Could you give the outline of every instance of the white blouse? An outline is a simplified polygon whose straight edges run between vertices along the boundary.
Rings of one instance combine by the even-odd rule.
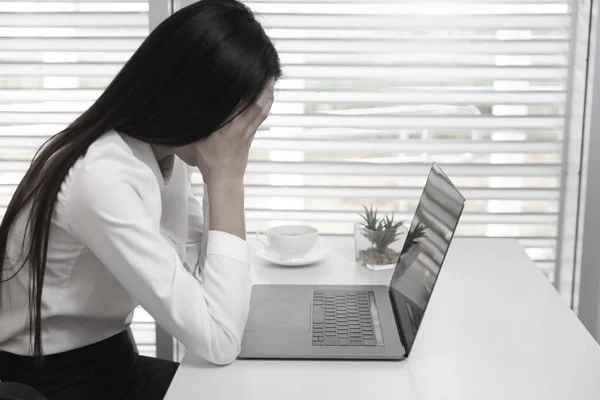
[[[84,157],[74,164],[64,182],[58,195],[51,226],[42,300],[42,347],[44,354],[55,354],[98,342],[127,329],[131,322],[134,308],[140,305],[152,315],[157,322],[191,351],[213,363],[224,364],[232,362],[238,355],[249,310],[251,286],[249,271],[249,249],[245,241],[233,235],[219,231],[208,231],[208,202],[205,194],[203,205],[192,194],[184,163],[176,158],[166,183],[150,145],[112,130],[92,144]],[[25,268],[11,280],[1,285],[0,322],[0,350],[22,355],[31,354],[27,314],[29,281]],[[11,233],[8,249],[9,260],[18,260],[23,241],[26,212],[17,221]],[[14,264],[5,266],[3,280],[15,273]]]

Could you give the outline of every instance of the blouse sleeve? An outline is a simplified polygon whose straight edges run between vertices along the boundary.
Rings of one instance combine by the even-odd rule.
[[[126,182],[116,174],[88,171],[73,179],[71,183],[65,208],[68,231],[94,253],[130,294],[146,310],[172,335],[182,342],[189,350],[215,364],[227,364],[233,362],[240,352],[242,338],[249,311],[251,287],[249,269],[249,254],[247,242],[233,235],[218,231],[210,231],[206,236],[206,259],[201,283],[188,273],[172,247],[161,237],[159,224],[152,216],[148,205],[141,196],[141,192],[147,196],[148,188],[136,187],[135,182]]]
[[[187,191],[188,217],[188,239],[186,245],[186,253],[185,258],[188,269],[197,279],[201,280],[201,273],[204,268],[206,259],[208,239],[210,234],[209,229],[209,218],[210,214],[208,196],[205,186],[201,202],[192,191],[192,186],[188,183]]]

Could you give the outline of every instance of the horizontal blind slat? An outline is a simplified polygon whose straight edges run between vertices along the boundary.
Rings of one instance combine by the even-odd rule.
[[[329,54],[344,53],[355,53],[359,54],[378,53],[388,54],[395,53],[403,54],[416,53],[443,53],[492,54],[522,54],[526,55],[549,54],[567,54],[570,43],[566,40],[459,40],[443,39],[439,40],[433,39],[412,40],[400,39],[375,40],[361,39],[344,40],[336,39],[301,39],[291,38],[289,39],[275,39],[274,43],[279,52],[290,53],[325,53]]]
[[[545,116],[506,117],[502,116],[411,116],[397,116],[345,115],[341,118],[335,115],[275,115],[271,114],[263,124],[265,128],[274,127],[326,128],[330,127],[343,128],[362,128],[375,129],[379,128],[410,129],[443,128],[484,129],[488,128],[503,129],[560,129],[563,125],[565,120],[561,117]]]
[[[420,66],[365,66],[339,65],[335,66],[302,64],[303,65],[287,65],[285,69],[286,78],[303,79],[319,78],[326,79],[335,79],[370,78],[378,80],[403,79],[410,81],[455,79],[472,80],[478,79],[491,81],[504,79],[513,80],[557,80],[566,78],[568,72],[566,67],[516,67],[496,66],[492,67],[478,66],[442,67]],[[0,75],[9,76],[42,75],[65,76],[84,76],[115,75],[120,69],[122,64],[106,63],[89,63],[74,62],[70,63],[0,63]]]
[[[464,117],[434,116],[430,117],[422,116],[371,116],[367,115],[338,117],[334,115],[275,115],[271,114],[263,124],[263,128],[282,127],[315,128],[353,128],[378,129],[425,129],[442,128],[449,129],[453,128],[470,129],[562,129],[565,120],[560,117],[543,116],[519,117],[482,116]],[[65,112],[13,112],[0,113],[0,125],[36,123],[70,123],[80,114]]]
[[[429,165],[422,163],[389,163],[357,162],[314,162],[310,161],[298,162],[264,161],[249,160],[247,167],[247,174],[286,174],[319,175],[366,176],[416,176],[421,177],[426,176],[429,171]],[[556,163],[538,164],[523,163],[519,164],[490,164],[473,163],[469,164],[444,164],[444,172],[456,178],[465,176],[470,177],[540,177],[557,176],[561,171],[561,165]],[[30,161],[13,160],[5,156],[1,161],[1,172],[26,172],[30,165]]]
[[[39,1],[33,2],[29,1],[15,2],[11,3],[0,1],[0,12],[5,12],[29,14],[40,13],[50,13],[69,12],[73,13],[82,12],[121,12],[125,13],[130,12],[149,12],[149,2],[78,2],[74,1],[68,2]]]
[[[263,140],[256,138],[251,148],[257,150],[315,152],[328,152],[334,154],[352,154],[367,151],[371,153],[387,155],[406,154],[459,154],[470,153],[479,155],[484,154],[559,154],[561,150],[561,142],[499,142],[487,143],[474,141],[468,142],[457,140],[452,143],[438,143],[431,141],[401,141],[379,140],[371,142],[351,140],[340,141],[336,140],[277,140],[267,139]]]
[[[352,187],[292,186],[246,185],[245,193],[247,198],[257,197],[300,198],[338,198],[363,200],[368,199],[377,200],[377,199],[418,200],[422,192],[422,187]],[[559,195],[558,189],[539,188],[461,188],[461,192],[471,201],[478,200],[557,200]],[[0,196],[11,196],[17,185],[2,182],[0,186]],[[195,195],[202,195],[202,187],[198,185],[193,187]]]
[[[260,209],[246,209],[246,218],[253,220],[264,220],[268,221],[273,219],[286,220],[327,221],[331,221],[353,223],[360,222],[359,210],[347,211],[317,210],[282,210]],[[556,224],[558,220],[558,215],[554,213],[540,214],[523,213],[519,214],[513,213],[467,213],[462,214],[461,223],[493,224]],[[413,218],[413,213],[385,212],[379,208],[379,214],[381,217],[393,215],[396,220],[403,221],[409,221]]]
[[[279,89],[276,94],[276,101],[281,102],[326,103],[356,103],[356,102],[381,105],[386,104],[442,104],[446,103],[457,104],[549,104],[565,102],[566,92],[558,90],[554,91],[526,90],[518,92],[513,91],[465,90],[451,90],[441,88],[437,90],[425,89],[398,89],[386,91],[359,91],[307,90],[291,90]]]
[[[252,144],[252,150],[281,150],[304,151],[322,151],[329,152],[350,153],[367,149],[371,152],[384,153],[462,153],[466,152],[478,154],[495,153],[557,153],[561,151],[561,142],[509,141],[475,141],[453,140],[378,140],[374,141],[356,140],[306,139],[276,139],[256,137]],[[0,148],[9,149],[29,149],[38,148],[49,136],[12,136],[0,135]]]
[[[419,54],[435,53],[439,54],[450,53],[454,54],[495,55],[567,55],[569,42],[565,40],[479,40],[475,41],[446,39],[442,40],[425,39],[417,40],[384,40],[348,39],[341,40],[331,39],[275,39],[274,43],[280,53],[303,54],[307,53],[344,54],[410,54],[414,53]],[[0,37],[0,44],[3,49],[25,50],[32,49],[36,50],[52,48],[63,50],[69,50],[73,49],[85,51],[90,49],[86,44],[90,40],[102,48],[119,50],[120,46],[116,38],[98,38],[82,39],[70,37],[37,37],[31,40],[24,37],[17,37],[9,39]],[[142,40],[128,39],[133,44],[137,46]],[[16,42],[11,46],[11,42]]]
[[[393,187],[378,187],[374,188],[358,187],[325,187],[305,186],[299,187],[246,185],[246,197],[276,197],[281,198],[285,197],[320,198],[340,198],[361,200],[368,199],[372,200],[393,198],[397,200],[418,200],[422,192],[422,187],[407,188]],[[465,197],[472,201],[477,200],[557,200],[560,192],[555,189],[507,188],[462,188],[461,191]],[[11,184],[0,183],[0,196],[11,196],[17,186]],[[194,186],[194,192],[197,196],[202,194],[202,189]]]
[[[418,201],[422,192],[423,187],[327,187],[305,186],[246,185],[246,199],[269,197],[319,199],[342,198],[348,200],[367,200],[371,201],[393,199],[397,201],[407,200]],[[525,201],[534,200],[558,200],[559,190],[555,189],[539,188],[460,188],[461,192],[471,201],[482,200],[521,200]],[[0,183],[0,196],[12,196],[17,184]],[[193,186],[193,191],[196,196],[202,196],[202,186]]]
[[[4,38],[0,36],[0,49],[12,51],[85,51],[92,49],[99,51],[126,51],[133,52],[142,42],[144,36],[136,37],[91,37],[87,38],[75,37],[24,37]]]
[[[247,197],[287,197],[320,198],[367,199],[420,199],[423,187],[330,187],[306,186],[282,186],[246,185],[245,193]],[[517,200],[521,199],[536,200],[558,200],[559,190],[544,188],[535,189],[527,188],[460,188],[463,195],[472,201],[492,199],[501,200]],[[198,192],[199,188],[195,188],[195,194],[202,194]]]
[[[570,25],[570,14],[556,15],[551,14],[543,15],[472,15],[468,16],[456,15],[449,18],[445,16],[427,15],[401,15],[385,16],[377,15],[367,18],[363,16],[339,14],[335,15],[302,14],[297,15],[283,14],[269,14],[262,12],[261,19],[268,29],[326,29],[330,30],[341,29],[397,30],[418,29],[475,29],[486,30],[509,29],[552,29],[567,30]]]
[[[556,238],[542,237],[513,237],[514,239],[518,239],[520,244],[524,247],[533,247],[540,248],[545,247],[552,248],[556,247]],[[460,235],[467,239],[472,239],[477,238],[480,236],[464,235]]]
[[[475,66],[440,67],[422,66],[384,66],[320,65],[301,64],[303,65],[286,65],[285,70],[286,78],[305,79],[318,78],[335,80],[361,78],[375,80],[403,79],[407,81],[420,81],[427,80],[442,81],[450,79],[475,80],[557,80],[566,78],[568,72],[566,67],[541,67]]]
[[[9,76],[114,76],[123,66],[119,63],[84,63],[74,62],[72,63],[6,63],[0,64],[0,75]]]
[[[550,14],[566,14],[570,9],[564,4],[538,4],[533,2],[494,4],[479,4],[475,3],[467,4],[462,3],[449,4],[430,2],[415,3],[398,1],[394,4],[384,4],[376,2],[358,4],[353,2],[344,4],[324,2],[313,2],[309,1],[301,3],[289,4],[274,1],[268,4],[262,3],[254,4],[253,9],[257,12],[263,14],[320,15],[329,15],[336,14],[368,16],[386,15],[445,16],[452,17],[456,15],[527,15]]]
[[[312,162],[308,161],[298,162],[254,161],[250,160],[247,166],[247,172],[253,174],[287,174],[320,175],[372,176],[426,176],[430,169],[429,165],[421,163],[389,163],[383,162],[379,163],[359,162],[352,163],[348,162]],[[532,177],[555,176],[561,173],[561,164],[482,164],[478,163],[466,164],[455,164],[445,163],[444,170],[447,174],[455,178],[464,176],[475,177]]]
[[[381,4],[398,4],[400,0],[315,0],[275,0],[246,0],[243,2],[251,7],[261,4],[266,4],[279,3],[283,4],[287,3],[294,4],[316,4],[323,5],[323,3],[363,4],[370,5],[374,3]],[[524,2],[524,0],[435,0],[434,3],[439,4],[450,3],[454,5],[457,4],[498,4],[496,3],[509,4],[516,3],[520,4]],[[527,3],[544,4],[552,5],[559,4],[570,5],[571,0],[534,0]],[[423,2],[423,0],[402,0],[402,4],[419,4]],[[61,1],[74,1],[72,0],[58,0]],[[127,0],[118,0],[122,2]],[[12,1],[20,1],[18,0],[9,0]],[[92,0],[83,0],[86,1],[94,1]],[[111,1],[109,0],[100,0],[103,1]]]
[[[35,28],[46,27],[105,27],[108,29],[122,27],[148,27],[148,14],[144,12],[79,12],[59,12],[37,13],[12,13],[10,12],[0,13],[0,28],[5,27],[31,27]]]
[[[148,0],[44,0],[44,3],[48,4],[49,3],[141,3],[148,4]],[[23,3],[24,0],[1,0],[0,3]],[[40,2],[40,0],[34,0],[30,1],[25,1],[25,2],[29,3],[33,1],[37,1]],[[333,0],[335,2],[339,0]],[[546,2],[550,0],[544,0]],[[282,1],[288,1],[284,0]],[[348,1],[354,1],[350,0]],[[391,1],[397,1],[393,0]],[[502,1],[508,1],[504,0]]]
[[[380,105],[421,104],[441,104],[448,103],[461,105],[468,104],[516,104],[521,105],[544,104],[556,104],[563,103],[566,98],[566,92],[559,90],[550,91],[532,90],[515,91],[463,90],[426,90],[422,89],[383,91],[357,90],[353,91],[347,90],[302,90],[278,89],[276,93],[276,102],[281,103],[336,103],[340,104],[355,103]],[[70,101],[94,99],[101,94],[102,90],[76,89],[0,89],[0,103],[52,101]]]

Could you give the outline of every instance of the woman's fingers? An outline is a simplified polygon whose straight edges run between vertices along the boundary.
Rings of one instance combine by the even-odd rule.
[[[248,159],[250,145],[258,127],[267,117],[274,100],[274,83],[272,79],[267,85],[256,101],[230,122],[219,129],[218,134],[211,135],[204,140],[198,142],[197,149],[197,164],[207,183],[210,181],[214,182],[220,179],[243,179]]]
[[[274,82],[275,81],[271,80],[255,104],[256,112],[255,116],[250,122],[247,128],[247,134],[252,138],[258,128],[264,121],[268,116],[270,112],[272,105],[274,101]]]
[[[221,129],[222,132],[226,134],[230,132],[236,136],[242,133],[242,138],[247,139],[251,139],[260,125],[268,116],[274,100],[274,81],[272,78],[254,103],[248,107],[232,121]]]

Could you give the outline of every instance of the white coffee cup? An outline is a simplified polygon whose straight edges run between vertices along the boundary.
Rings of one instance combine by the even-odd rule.
[[[312,250],[316,243],[318,238],[318,229],[304,225],[284,225],[270,228],[263,232],[257,232],[256,237],[259,242],[269,250],[281,256],[288,257],[298,257],[307,253]]]

